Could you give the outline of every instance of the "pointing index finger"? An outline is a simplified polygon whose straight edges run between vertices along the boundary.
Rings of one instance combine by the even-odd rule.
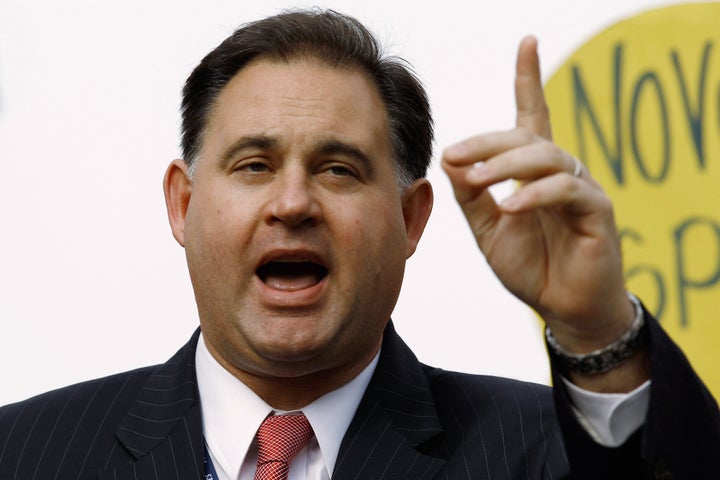
[[[518,52],[516,67],[515,91],[517,110],[516,126],[528,128],[538,135],[550,140],[552,136],[548,108],[545,101],[541,79],[539,59],[537,52],[537,39],[532,36],[527,36],[521,41]]]

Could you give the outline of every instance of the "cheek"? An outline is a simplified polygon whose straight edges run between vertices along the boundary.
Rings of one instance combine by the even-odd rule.
[[[376,205],[352,216],[346,213],[345,217],[347,228],[343,228],[341,236],[336,243],[341,255],[347,256],[352,264],[356,266],[358,271],[373,278],[386,275],[388,269],[394,270],[404,265],[407,239],[401,211],[389,208],[385,205]]]
[[[247,251],[252,234],[252,228],[246,217],[239,212],[231,210],[231,206],[215,203],[210,205],[199,202],[188,209],[185,231],[185,249],[191,276],[203,279],[207,282],[216,285],[225,283],[237,275],[228,276],[222,273],[232,269],[236,269],[242,265],[243,252]]]
[[[236,250],[240,246],[247,243],[252,229],[254,208],[252,202],[244,198],[237,198],[227,195],[207,195],[199,195],[196,202],[191,202],[188,209],[187,226],[191,234],[199,241],[216,249]]]

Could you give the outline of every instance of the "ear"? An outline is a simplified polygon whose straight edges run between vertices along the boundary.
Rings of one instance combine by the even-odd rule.
[[[184,236],[185,221],[192,190],[192,185],[187,172],[188,166],[184,160],[180,159],[175,159],[168,167],[163,180],[163,187],[168,217],[174,238],[181,246],[185,247]]]
[[[407,235],[407,257],[409,258],[415,251],[418,243],[423,233],[431,212],[433,203],[433,191],[430,183],[426,178],[421,178],[412,183],[403,193],[403,213]]]

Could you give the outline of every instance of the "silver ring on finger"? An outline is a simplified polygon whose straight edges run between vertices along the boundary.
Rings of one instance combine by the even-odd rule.
[[[574,164],[574,169],[572,173],[573,177],[580,178],[581,174],[582,174],[583,166],[582,162],[577,158],[573,156]]]

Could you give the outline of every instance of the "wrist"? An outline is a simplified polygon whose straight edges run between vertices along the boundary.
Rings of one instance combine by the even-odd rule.
[[[633,301],[630,293],[622,289],[610,295],[604,296],[596,301],[592,306],[587,306],[573,317],[565,318],[556,317],[549,315],[542,315],[557,343],[561,346],[562,350],[574,354],[587,354],[603,348],[618,340],[637,320],[642,311],[638,304]]]
[[[612,341],[603,343],[601,347],[588,352],[582,349],[573,348],[557,340],[550,328],[546,327],[546,339],[549,348],[569,371],[585,375],[599,374],[607,372],[618,367],[638,352],[645,344],[645,327],[643,311],[639,301],[634,295],[627,293],[634,308],[634,317],[630,326],[618,336],[614,336]]]

